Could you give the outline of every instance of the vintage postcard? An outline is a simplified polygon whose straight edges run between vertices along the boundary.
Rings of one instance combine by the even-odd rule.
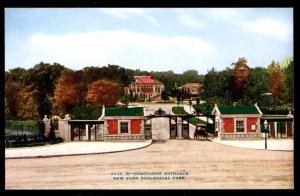
[[[17,8],[9,7],[4,9],[5,21],[5,190],[78,189],[109,190],[148,189],[164,190],[243,189],[294,189],[294,100],[293,7],[246,8]]]

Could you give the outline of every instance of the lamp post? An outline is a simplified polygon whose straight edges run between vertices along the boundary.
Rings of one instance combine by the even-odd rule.
[[[267,132],[268,124],[266,119],[264,122],[265,136],[265,149],[267,149],[267,136],[266,135],[268,131]]]

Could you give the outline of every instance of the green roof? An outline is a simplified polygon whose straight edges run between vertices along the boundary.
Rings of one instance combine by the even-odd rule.
[[[219,110],[220,110],[221,114],[260,114],[256,107],[254,106],[218,106]]]
[[[135,107],[133,108],[106,108],[105,111],[105,116],[144,116],[144,112],[142,107]]]

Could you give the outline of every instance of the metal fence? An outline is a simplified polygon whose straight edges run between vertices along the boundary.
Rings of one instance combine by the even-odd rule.
[[[5,121],[5,143],[7,144],[16,142],[20,142],[36,140],[42,140],[43,138],[43,134],[44,128],[41,123],[42,122],[34,121]]]

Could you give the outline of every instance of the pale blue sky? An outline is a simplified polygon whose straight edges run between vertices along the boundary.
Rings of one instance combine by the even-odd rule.
[[[172,70],[176,73],[181,73],[186,70],[195,69],[201,74],[205,74],[213,67],[220,71],[228,67],[240,57],[246,57],[249,67],[266,66],[273,60],[281,62],[288,57],[293,57],[293,8],[287,8],[159,8],[77,8],[5,8],[5,71],[17,67],[30,68],[42,61],[46,63],[60,63],[71,69],[78,70],[88,66],[106,66],[111,63],[127,68],[151,71],[163,71]]]

